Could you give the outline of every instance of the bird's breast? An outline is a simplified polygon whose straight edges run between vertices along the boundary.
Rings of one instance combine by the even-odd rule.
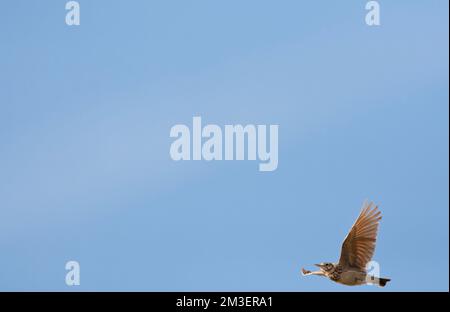
[[[361,285],[366,283],[366,274],[361,272],[355,271],[343,271],[340,275],[338,280],[335,281],[337,282],[346,285],[351,285],[349,286],[357,285]]]

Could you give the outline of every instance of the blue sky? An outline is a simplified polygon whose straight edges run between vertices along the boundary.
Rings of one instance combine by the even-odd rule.
[[[366,1],[208,1],[204,0],[186,1],[81,1],[81,26],[69,28],[65,23],[65,0],[38,1],[10,0],[1,3],[0,22],[0,290],[140,290],[389,291],[449,290],[449,190],[448,1],[381,1],[381,27],[368,27],[364,21]],[[191,124],[193,116],[201,116],[206,124],[279,124],[279,166],[275,172],[258,172],[256,161],[175,162],[169,157],[170,128],[178,123]],[[384,290],[369,286],[349,288],[318,277],[301,278],[299,268],[321,261],[337,261],[341,243],[366,198],[378,202],[383,215],[374,259],[380,263],[382,275],[393,279]],[[65,262],[76,259],[81,265],[81,286],[72,288],[65,285]]]

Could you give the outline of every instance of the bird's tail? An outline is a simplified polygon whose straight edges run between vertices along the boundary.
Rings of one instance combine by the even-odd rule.
[[[387,282],[392,281],[388,278],[379,278],[378,284],[380,287],[384,287],[387,283]]]
[[[369,276],[369,280],[367,282],[368,284],[377,285],[381,287],[385,287],[387,283],[387,282],[392,281],[388,278],[381,278],[373,276]]]

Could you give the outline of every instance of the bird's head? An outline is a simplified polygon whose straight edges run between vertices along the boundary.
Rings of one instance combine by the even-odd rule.
[[[334,269],[334,265],[331,263],[325,262],[323,262],[319,264],[315,264],[316,266],[320,268],[321,271],[325,272],[329,272],[333,270]]]

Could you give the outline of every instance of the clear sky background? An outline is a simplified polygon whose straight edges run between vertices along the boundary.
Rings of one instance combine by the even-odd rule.
[[[449,98],[448,1],[381,1],[381,27],[369,27],[364,23],[366,1],[276,1],[254,0],[131,1],[81,0],[81,26],[72,28],[65,24],[65,0],[7,0],[0,3],[0,290],[129,290],[382,291],[449,290]],[[255,161],[175,162],[169,157],[170,128],[177,123],[191,124],[193,116],[201,116],[205,124],[279,124],[279,165],[276,171],[263,174]],[[384,289],[369,286],[350,288],[316,276],[300,277],[300,267],[323,261],[337,261],[342,241],[366,198],[378,203],[383,214],[375,257],[381,266],[381,274],[393,279]],[[81,264],[81,287],[71,288],[65,285],[65,262],[75,260]]]

